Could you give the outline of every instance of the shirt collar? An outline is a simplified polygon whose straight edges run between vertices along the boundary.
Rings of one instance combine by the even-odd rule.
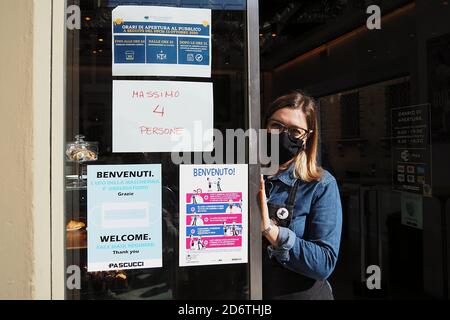
[[[289,186],[294,186],[295,183],[297,179],[294,176],[295,163],[292,163],[287,169],[281,172],[276,175],[269,178],[271,180],[279,180]]]

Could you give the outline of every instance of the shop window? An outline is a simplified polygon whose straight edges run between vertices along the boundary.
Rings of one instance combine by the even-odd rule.
[[[124,90],[115,90],[114,83],[148,83],[177,82],[179,86],[196,84],[199,96],[206,94],[200,90],[206,82],[213,84],[213,115],[215,127],[223,131],[238,128],[245,128],[248,115],[247,95],[247,73],[246,6],[243,0],[215,1],[196,0],[184,1],[180,0],[164,1],[142,0],[138,1],[116,0],[105,1],[71,0],[68,4],[78,4],[83,12],[83,25],[81,29],[67,33],[67,95],[65,133],[67,142],[65,170],[66,190],[65,194],[66,268],[78,267],[81,274],[80,288],[67,288],[65,298],[71,300],[118,299],[249,299],[249,265],[244,263],[208,265],[181,267],[179,262],[180,202],[180,165],[171,160],[171,154],[160,149],[141,152],[134,150],[114,150],[113,135],[120,127],[114,124],[114,104],[119,99],[113,94]],[[185,8],[211,8],[211,75],[203,79],[191,73],[182,75],[142,73],[136,68],[130,76],[113,76],[113,53],[121,52],[113,46],[113,9],[120,5],[167,6]],[[110,230],[111,234],[118,234],[117,229],[123,219],[116,209],[124,211],[132,216],[128,222],[134,220],[133,228],[148,222],[148,206],[142,205],[141,200],[126,201],[129,207],[117,206],[117,197],[130,197],[133,193],[117,192],[109,203],[115,204],[89,205],[101,198],[97,194],[89,196],[88,169],[106,165],[113,166],[161,165],[161,206],[155,205],[161,212],[162,250],[162,267],[138,268],[143,265],[132,265],[128,262],[98,267],[89,262],[89,250],[111,249],[105,246],[93,246],[89,242],[97,226]],[[135,42],[124,54],[124,65],[140,59],[139,42]],[[137,247],[130,248],[130,253],[126,252],[124,244],[117,242],[111,246],[120,255],[139,253]],[[168,109],[159,108],[149,102],[149,114],[162,117]],[[160,52],[155,56],[163,61],[173,52],[161,45]],[[90,208],[101,209],[98,222],[92,224],[88,218],[95,216]],[[202,118],[193,103],[183,106],[192,110],[189,116]],[[185,60],[200,66],[205,56],[197,55],[196,60]],[[127,140],[124,145],[133,144],[133,140]],[[148,15],[141,18],[147,21]],[[133,105],[127,102],[120,105]]]

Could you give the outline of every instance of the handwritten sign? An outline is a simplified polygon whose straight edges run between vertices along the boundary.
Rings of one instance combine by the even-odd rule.
[[[113,81],[113,153],[163,152],[212,152],[213,140],[213,83],[199,82],[149,81]]]
[[[113,10],[112,16],[113,46],[113,76],[170,76],[211,77],[211,9],[180,8],[157,6],[119,6]]]

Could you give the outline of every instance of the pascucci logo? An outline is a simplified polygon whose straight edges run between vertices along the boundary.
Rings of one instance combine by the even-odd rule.
[[[115,268],[129,268],[138,267],[142,267],[144,266],[144,262],[142,261],[138,261],[140,262],[125,262],[115,263],[111,263],[108,265],[110,269]]]

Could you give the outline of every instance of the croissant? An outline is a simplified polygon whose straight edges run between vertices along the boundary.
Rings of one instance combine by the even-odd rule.
[[[66,231],[72,231],[79,230],[86,227],[86,226],[83,222],[72,220],[67,224],[66,229]]]

